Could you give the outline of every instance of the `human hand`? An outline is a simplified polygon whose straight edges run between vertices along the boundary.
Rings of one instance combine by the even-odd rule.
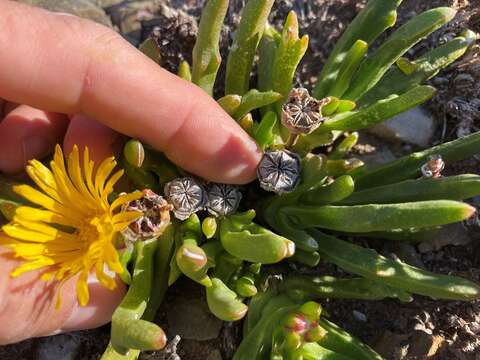
[[[100,25],[68,15],[51,13],[6,0],[0,0],[0,100],[0,158],[0,171],[11,174],[21,171],[29,159],[43,157],[51,152],[56,143],[63,143],[67,154],[76,143],[80,148],[87,145],[98,162],[115,151],[120,139],[117,132],[140,139],[165,153],[173,162],[197,175],[216,182],[245,183],[253,179],[256,167],[261,155],[254,141],[209,97],[198,88],[161,69],[111,30]],[[46,335],[57,332],[96,327],[108,321],[114,309],[123,296],[124,286],[111,291],[101,286],[93,279],[89,287],[92,300],[87,307],[80,308],[76,302],[75,286],[76,278],[71,279],[62,287],[62,308],[55,311],[55,284],[38,280],[38,272],[31,272],[13,280],[8,273],[19,263],[4,248],[0,252],[0,324],[0,344],[12,343],[31,337]]]

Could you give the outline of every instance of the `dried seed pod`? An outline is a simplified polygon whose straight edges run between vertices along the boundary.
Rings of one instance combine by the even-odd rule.
[[[282,108],[282,124],[293,134],[308,134],[314,131],[326,118],[322,117],[322,107],[328,104],[332,100],[329,98],[325,98],[321,100],[318,100],[310,96],[308,90],[303,88],[293,88],[290,93],[287,101]]]
[[[207,208],[208,212],[217,217],[223,217],[235,212],[238,208],[242,197],[241,193],[237,187],[231,185],[214,183],[209,186],[208,191],[208,203]]]
[[[208,200],[207,195],[202,185],[198,181],[193,178],[187,177],[172,180],[164,186],[164,193],[169,202],[173,205],[174,209],[173,211],[176,218],[180,220],[185,220],[192,214],[205,208]]]
[[[122,211],[139,211],[143,212],[143,215],[130,225],[123,233],[127,241],[132,242],[139,240],[143,240],[156,237],[162,234],[170,223],[170,213],[173,209],[173,206],[166,201],[163,197],[158,195],[150,189],[145,189],[143,192],[144,196],[140,199],[129,202],[122,207]]]
[[[293,191],[299,183],[301,170],[301,166],[300,157],[296,154],[287,150],[281,150],[277,151],[266,151],[257,169],[257,174],[261,187],[266,190],[280,194]]]
[[[421,170],[423,177],[428,178],[437,178],[441,177],[441,173],[445,166],[445,164],[441,156],[439,155],[434,155],[429,158],[429,161],[422,165]]]

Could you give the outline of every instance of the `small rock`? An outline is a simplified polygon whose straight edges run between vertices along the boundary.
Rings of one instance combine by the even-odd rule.
[[[81,343],[78,338],[74,335],[66,334],[61,335],[53,336],[45,338],[43,342],[39,342],[39,346],[37,351],[37,355],[36,359],[41,360],[73,360],[75,359],[81,345]]]
[[[444,247],[448,245],[463,246],[469,244],[472,240],[467,229],[460,223],[455,223],[444,226],[437,232],[433,235],[431,240],[422,242],[418,245],[418,249],[421,253],[425,253],[433,251],[437,251]]]
[[[366,166],[373,167],[381,165],[395,160],[395,157],[391,150],[387,147],[381,146],[383,147],[377,147],[376,150],[369,153],[358,155],[356,157],[365,163]]]
[[[353,310],[353,316],[357,321],[366,322],[367,322],[367,316],[363,313],[359,311],[355,310]]]
[[[39,7],[41,7],[50,11],[66,13],[89,19],[104,25],[111,27],[112,25],[110,19],[103,10],[102,8],[87,0],[19,0],[19,2]]]
[[[186,339],[201,341],[214,339],[218,337],[222,326],[222,322],[211,314],[205,301],[201,299],[192,299],[190,300],[180,300],[175,304],[173,304],[167,315],[169,331],[172,334],[177,334]]]
[[[429,146],[435,130],[435,122],[433,117],[428,111],[421,107],[417,107],[398,115],[389,120],[375,126],[368,131],[387,140],[398,142],[404,142],[423,147]]]
[[[423,331],[413,331],[411,338],[411,343],[410,348],[407,356],[413,360],[422,360],[426,359],[431,358],[436,355],[438,351],[445,341],[445,337],[438,335],[432,335],[427,333]]]

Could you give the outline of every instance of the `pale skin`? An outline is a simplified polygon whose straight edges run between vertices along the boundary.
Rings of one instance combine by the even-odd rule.
[[[0,173],[19,174],[29,158],[41,158],[50,153],[56,143],[62,144],[67,153],[76,143],[80,148],[88,146],[97,162],[117,151],[123,134],[140,139],[165,153],[170,159],[183,168],[197,175],[216,182],[242,184],[253,180],[261,152],[253,140],[209,97],[199,88],[169,73],[144,56],[112,30],[92,22],[64,14],[55,14],[6,0],[0,0]],[[38,273],[32,272],[13,280],[8,274],[18,263],[4,248],[0,251],[0,345],[63,331],[92,328],[108,322],[115,307],[121,300],[126,288],[121,284],[112,292],[93,282],[90,286],[91,303],[85,308],[80,308],[76,302],[75,279],[68,281],[62,291],[62,308],[55,311],[55,285],[38,280]]]

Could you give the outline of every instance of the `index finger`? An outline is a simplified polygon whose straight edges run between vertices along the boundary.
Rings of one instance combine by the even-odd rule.
[[[219,182],[244,183],[252,180],[261,154],[255,142],[207,95],[199,88],[165,71],[130,45],[112,30],[89,21],[70,16],[51,13],[10,1],[0,0],[0,97],[8,100],[27,104],[53,112],[72,113],[83,113],[122,133],[140,139],[165,152],[170,159],[185,169],[210,180]]]

